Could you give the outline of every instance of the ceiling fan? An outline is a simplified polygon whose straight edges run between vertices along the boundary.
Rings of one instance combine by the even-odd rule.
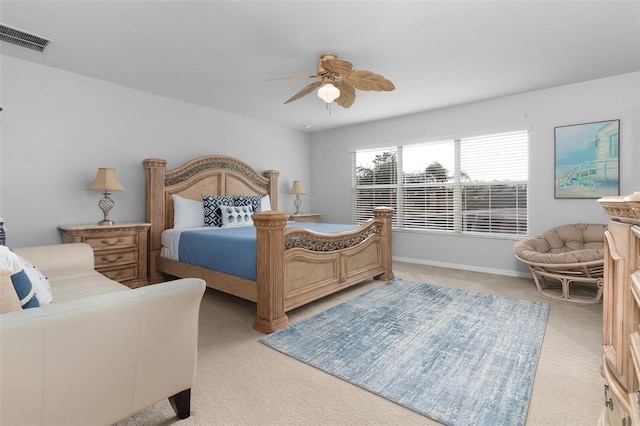
[[[338,58],[335,53],[328,52],[322,54],[317,64],[317,74],[309,76],[300,76],[277,78],[271,80],[283,80],[313,78],[319,80],[308,85],[283,103],[289,103],[299,99],[317,89],[318,96],[329,105],[333,101],[344,108],[349,108],[355,101],[355,89],[366,91],[392,91],[396,89],[393,83],[381,75],[365,70],[354,70],[351,62]]]

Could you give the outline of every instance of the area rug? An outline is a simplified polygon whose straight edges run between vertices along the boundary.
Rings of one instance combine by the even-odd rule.
[[[368,292],[318,314],[289,326],[261,339],[264,344],[333,375],[447,425],[524,425],[550,305],[409,281],[394,279]]]

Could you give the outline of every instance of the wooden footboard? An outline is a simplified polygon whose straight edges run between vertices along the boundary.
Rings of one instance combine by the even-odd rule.
[[[254,215],[254,224],[257,229],[257,245],[258,249],[257,268],[257,313],[253,328],[264,333],[269,333],[288,325],[287,311],[315,300],[370,278],[389,280],[393,278],[391,254],[391,217],[393,212],[392,208],[380,207],[374,210],[374,219],[353,230],[332,234],[321,234],[302,228],[290,228],[285,230],[287,215],[279,212],[267,212]]]

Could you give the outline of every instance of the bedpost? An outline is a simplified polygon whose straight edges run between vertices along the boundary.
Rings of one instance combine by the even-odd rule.
[[[269,179],[268,190],[270,197],[271,206],[271,210],[278,211],[278,177],[281,172],[274,170],[267,170],[263,172],[263,175]]]
[[[149,260],[148,269],[150,277],[150,283],[155,283],[163,281],[164,277],[156,269],[156,262],[161,250],[161,234],[165,227],[164,176],[165,172],[166,160],[156,159],[145,159],[143,162],[146,178],[146,221],[151,224],[150,229],[150,234],[148,240],[148,246]]]
[[[257,242],[257,312],[254,324],[254,329],[263,333],[270,333],[287,325],[288,321],[284,308],[285,293],[284,248],[284,229],[287,222],[288,214],[276,211],[270,211],[253,214],[253,221],[256,228]]]
[[[393,279],[394,277],[392,266],[392,221],[393,209],[389,207],[375,207],[373,210],[374,219],[379,219],[383,221],[382,237],[380,245],[382,265],[385,269],[384,273],[376,277],[377,280],[387,281]]]

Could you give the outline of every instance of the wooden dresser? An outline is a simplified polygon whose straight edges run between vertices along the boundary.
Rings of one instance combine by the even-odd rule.
[[[604,197],[598,200],[610,218],[605,237],[604,289],[603,294],[603,351],[602,372],[605,379],[605,406],[598,424],[620,426],[640,425],[640,388],[639,384],[640,370],[640,191],[625,197]]]
[[[63,243],[87,243],[93,247],[95,260],[95,269],[109,278],[133,288],[148,285],[149,281],[148,270],[148,256],[147,243],[150,224],[146,223],[127,223],[108,226],[92,225],[62,226],[57,227],[63,232]]]

